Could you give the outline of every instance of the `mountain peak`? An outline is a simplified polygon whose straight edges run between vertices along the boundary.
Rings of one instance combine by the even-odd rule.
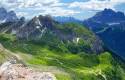
[[[7,12],[4,8],[0,8],[0,20],[4,20],[5,16],[6,18]]]
[[[104,11],[111,12],[116,12],[111,9],[105,8]]]
[[[0,10],[0,12],[7,12],[5,8],[1,7]]]
[[[104,9],[104,10],[99,12],[94,16],[93,17],[88,19],[88,20],[96,22],[105,23],[113,23],[125,21],[125,17],[124,13],[119,11],[120,12],[117,12],[111,9]]]
[[[15,12],[13,11],[6,12],[8,11],[4,8],[2,6],[0,9],[0,23],[9,22],[14,22],[18,20],[18,17],[17,17]]]

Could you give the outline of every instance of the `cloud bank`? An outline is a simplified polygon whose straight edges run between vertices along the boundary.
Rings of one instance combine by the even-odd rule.
[[[78,13],[79,13],[79,11],[75,11],[70,9],[64,9],[64,6],[67,6],[67,3],[63,3],[59,1],[61,0],[0,0],[0,3],[1,7],[4,7],[10,10],[14,10],[17,11],[17,14],[23,16],[27,16],[34,12],[34,14],[44,14],[42,15],[47,14],[49,14],[55,16],[67,16],[72,15]]]
[[[122,3],[125,3],[125,0],[90,0],[86,2],[79,2],[77,1],[70,3],[69,7],[72,8],[79,8],[83,10],[103,10],[105,8],[109,8],[115,10],[115,6],[116,6]]]
[[[53,16],[68,16],[79,15],[80,12],[81,14],[84,10],[87,11],[92,11],[103,10],[105,8],[110,8],[114,10],[115,10],[115,6],[119,5],[120,4],[125,3],[125,0],[91,0],[85,1],[83,0],[79,1],[75,0],[68,3],[64,2],[66,3],[62,2],[66,0],[0,0],[0,7],[3,7],[9,10],[13,10],[16,11],[17,15],[22,16],[32,17],[36,15],[40,14],[44,15],[49,14]]]

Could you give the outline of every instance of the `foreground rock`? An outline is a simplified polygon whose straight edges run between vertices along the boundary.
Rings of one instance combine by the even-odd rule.
[[[9,61],[4,63],[4,64],[1,65],[0,70],[0,80],[56,80],[55,76],[51,73],[49,72],[44,72],[36,71],[24,66],[23,64],[16,64],[16,61],[12,60],[14,61]]]

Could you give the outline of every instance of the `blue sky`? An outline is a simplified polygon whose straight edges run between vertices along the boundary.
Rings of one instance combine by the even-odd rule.
[[[5,8],[9,11],[10,10],[14,10],[16,12],[18,16],[26,16],[27,18],[31,18],[33,17],[41,14],[42,15],[46,15],[48,14],[54,16],[72,16],[79,19],[83,19],[81,20],[88,18],[92,16],[97,12],[104,9],[105,8],[109,8],[114,10],[119,11],[125,12],[125,0],[0,0],[0,7],[4,7]]]

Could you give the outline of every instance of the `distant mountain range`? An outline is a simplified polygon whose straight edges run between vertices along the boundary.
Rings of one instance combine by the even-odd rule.
[[[72,23],[70,22],[74,23],[78,23],[82,24],[82,21],[77,19],[73,17],[69,17],[59,16],[57,17],[53,17],[54,20],[61,23],[70,23],[68,22]]]
[[[11,11],[7,12],[7,10],[3,8],[0,8],[0,23],[9,22],[14,22],[18,20],[18,17],[17,17],[15,12],[13,11]]]
[[[14,11],[9,11],[9,12],[4,8],[1,7],[0,10],[0,23],[11,22],[15,22],[19,20],[19,19]],[[70,23],[68,22],[73,23],[81,23],[82,25],[82,21],[77,19],[73,17],[68,17],[60,16],[56,16],[58,17],[53,17],[54,20],[60,23]]]
[[[124,59],[125,59],[125,39],[124,34],[125,36],[125,17],[124,13],[121,12],[117,12],[110,9],[106,9],[102,11],[97,13],[96,15],[84,21],[83,23],[96,33],[96,34],[100,36],[100,37],[103,41],[106,46],[112,51]]]

